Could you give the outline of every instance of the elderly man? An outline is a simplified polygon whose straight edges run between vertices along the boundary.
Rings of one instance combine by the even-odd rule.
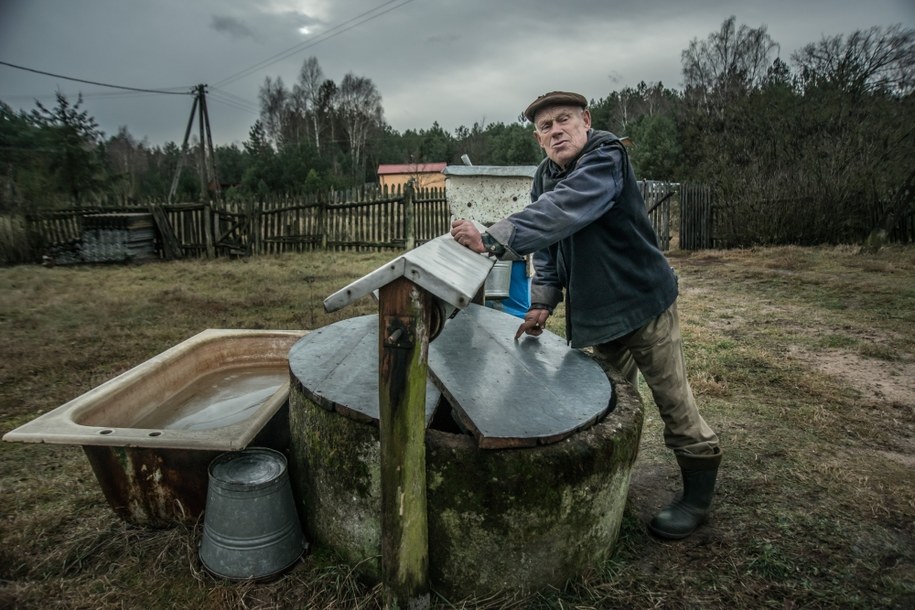
[[[640,370],[664,420],[664,442],[674,453],[682,473],[683,491],[649,523],[649,529],[658,536],[675,540],[690,535],[706,518],[710,508],[721,454],[718,438],[699,413],[687,378],[676,305],[677,279],[657,243],[627,153],[619,138],[608,132],[592,129],[586,98],[576,93],[553,91],[535,99],[523,113],[534,125],[534,134],[547,156],[534,175],[530,205],[479,233],[469,221],[455,220],[451,233],[458,242],[474,251],[499,256],[533,254],[535,273],[531,288],[531,307],[515,335],[539,336],[554,308],[565,296],[566,336],[573,348],[593,347],[596,354],[614,366],[636,387]]]

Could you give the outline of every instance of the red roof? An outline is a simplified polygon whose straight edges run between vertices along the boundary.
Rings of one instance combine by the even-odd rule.
[[[377,175],[402,174],[439,173],[448,165],[444,162],[439,163],[400,164],[382,164],[378,166]]]

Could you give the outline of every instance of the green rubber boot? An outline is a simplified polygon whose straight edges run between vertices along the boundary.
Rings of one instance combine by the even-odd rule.
[[[660,511],[651,521],[648,526],[651,532],[662,538],[671,539],[681,539],[690,535],[707,517],[710,510],[719,465],[721,461],[721,452],[711,456],[701,456],[676,455],[680,467],[683,483],[683,491],[667,506]]]

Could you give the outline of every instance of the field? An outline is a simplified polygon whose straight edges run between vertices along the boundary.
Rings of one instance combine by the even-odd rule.
[[[681,278],[680,312],[692,382],[704,416],[721,437],[725,454],[711,522],[683,542],[664,542],[650,536],[643,523],[673,494],[679,482],[673,458],[661,442],[661,422],[650,402],[619,543],[611,559],[559,590],[467,600],[431,598],[437,608],[915,608],[915,247],[888,247],[875,254],[859,254],[857,247],[777,248],[730,251],[672,252],[669,259]],[[21,266],[0,269],[0,430],[3,434],[206,328],[315,329],[339,319],[375,311],[370,299],[329,316],[320,307],[325,296],[387,261],[391,254],[317,253],[247,259],[49,268]],[[146,529],[125,525],[109,508],[79,447],[0,443],[0,608],[380,608],[381,588],[361,582],[328,552],[315,548],[285,576],[266,585],[217,581],[201,569],[196,550],[201,528]],[[549,323],[553,332],[562,332],[561,308]]]

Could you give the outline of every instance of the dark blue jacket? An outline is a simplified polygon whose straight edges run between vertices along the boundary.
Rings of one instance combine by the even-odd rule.
[[[658,244],[624,146],[616,136],[606,131],[590,130],[588,141],[579,156],[564,171],[547,158],[541,163],[534,177],[531,196],[532,202],[528,207],[491,226],[487,231],[495,239],[517,254],[534,253],[535,276],[532,281],[531,302],[555,307],[561,300],[565,289],[567,337],[573,347],[583,347],[613,340],[639,328],[668,308],[677,298],[677,280]]]

